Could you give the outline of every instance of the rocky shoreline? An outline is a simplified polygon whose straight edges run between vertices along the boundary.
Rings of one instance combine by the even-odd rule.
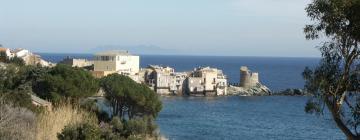
[[[229,86],[228,89],[228,95],[232,95],[245,96],[268,96],[272,94],[271,90],[267,87],[266,86],[261,84],[262,83],[258,83],[254,86],[249,88],[240,87],[236,86]]]
[[[276,92],[272,92],[267,86],[260,84],[262,83],[257,83],[256,86],[250,88],[246,88],[235,86],[229,86],[228,89],[228,96],[311,96],[311,94],[301,89],[294,89],[290,88],[280,91]]]
[[[278,92],[276,92],[272,95],[277,96],[311,96],[311,94],[301,89],[300,89],[289,88]]]

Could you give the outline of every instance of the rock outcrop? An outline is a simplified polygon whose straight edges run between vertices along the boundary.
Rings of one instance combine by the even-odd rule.
[[[310,96],[310,94],[306,92],[301,89],[287,89],[277,92],[276,92],[272,95],[287,96]]]
[[[267,87],[266,86],[261,84],[262,83],[258,83],[254,86],[250,87],[247,88],[234,86],[229,86],[228,89],[228,95],[232,95],[247,96],[266,96],[271,95],[271,90]]]

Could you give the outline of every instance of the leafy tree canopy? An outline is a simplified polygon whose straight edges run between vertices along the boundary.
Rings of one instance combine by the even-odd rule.
[[[127,116],[130,120],[134,117],[140,117],[148,115],[156,117],[159,111],[161,110],[162,106],[161,102],[157,94],[145,85],[137,83],[130,78],[129,77],[117,74],[111,74],[101,79],[101,86],[104,90],[106,94],[106,98],[110,101],[113,109],[113,115],[120,116],[123,120]]]
[[[71,99],[75,101],[82,97],[85,97],[93,95],[98,91],[98,82],[89,72],[84,70],[80,68],[73,68],[69,66],[59,64],[53,68],[49,69],[49,71],[45,73],[42,73],[41,70],[32,70],[28,75],[36,80],[33,86],[33,90],[41,97],[55,102],[59,102],[63,99]]]
[[[358,94],[360,87],[360,68],[359,61],[360,51],[359,47],[360,41],[360,0],[313,0],[306,9],[308,15],[315,24],[307,25],[304,30],[307,39],[316,39],[323,36],[329,39],[329,41],[325,42],[319,48],[322,54],[322,59],[319,65],[314,69],[306,68],[303,73],[303,76],[306,81],[305,89],[314,95],[314,98],[308,101],[305,111],[311,113],[323,111],[325,106],[328,109],[336,124],[347,137],[349,139],[360,139],[360,133],[357,128],[360,123],[360,98]]]

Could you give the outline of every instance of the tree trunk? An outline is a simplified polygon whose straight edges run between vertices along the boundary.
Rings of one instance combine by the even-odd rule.
[[[334,108],[336,105],[334,106],[330,103],[332,102],[327,99],[325,101],[328,108],[331,113],[332,116],[337,126],[346,136],[348,140],[360,140],[360,137],[353,134],[349,128],[345,125],[341,118],[339,112],[338,114],[339,110]]]

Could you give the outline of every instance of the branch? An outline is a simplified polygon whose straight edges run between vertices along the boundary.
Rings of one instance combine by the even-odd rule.
[[[347,99],[346,97],[344,100],[347,105],[348,105],[350,109],[354,110],[354,108]]]

